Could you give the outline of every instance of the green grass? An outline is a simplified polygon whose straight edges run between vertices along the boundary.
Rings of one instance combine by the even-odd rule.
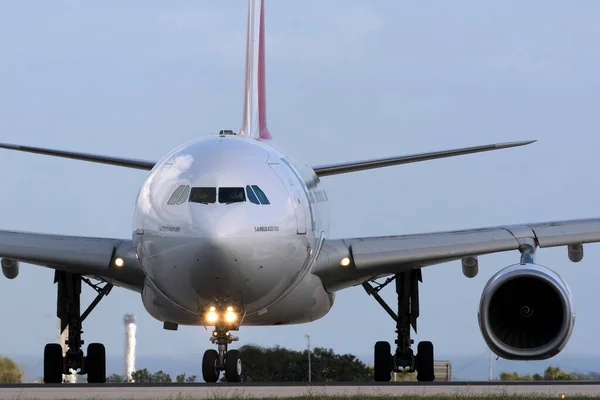
[[[240,400],[337,400],[390,400],[394,399],[409,400],[467,400],[471,399],[484,400],[516,400],[520,399],[535,400],[560,399],[560,396],[551,395],[545,396],[537,394],[528,396],[522,395],[489,395],[473,396],[456,394],[458,395],[430,395],[426,396],[410,395],[393,396],[383,395],[379,396],[375,395],[357,395],[339,396],[333,395],[329,396],[325,395],[312,395],[293,397],[255,397],[219,395],[209,396],[180,395],[164,397],[151,397],[146,400],[195,400],[200,399],[219,400],[223,399]],[[579,400],[600,399],[600,396],[567,396],[564,400]],[[94,400],[111,400],[108,398],[101,398],[95,397]]]
[[[228,397],[228,399],[245,400],[272,400],[276,399],[281,400],[390,400],[394,399],[409,400],[467,400],[471,399],[484,400],[510,400],[525,399],[529,400],[554,399],[561,398],[557,396],[541,396],[536,394],[530,396],[512,395],[500,396],[496,395],[492,396],[479,396],[457,395],[430,395],[426,396],[410,395],[393,396],[385,395],[378,396],[370,395],[359,395],[337,396],[333,395],[329,396],[325,395],[290,397]],[[591,399],[600,398],[600,396],[589,397],[583,396],[570,396],[564,400]],[[195,400],[194,397],[188,397],[183,396],[179,397],[173,397],[169,400]]]
[[[516,400],[520,399],[533,400],[561,399],[561,395],[542,395],[538,394],[524,395],[469,395],[466,393],[421,396],[412,394],[395,396],[387,395],[325,395],[316,393],[294,397],[282,397],[272,396],[268,397],[258,396],[250,396],[235,394],[214,393],[207,395],[194,395],[182,394],[166,396],[147,397],[146,400],[220,400],[228,399],[229,400],[390,400],[394,399],[407,400],[467,400],[471,399],[482,400]],[[567,395],[564,400],[600,399],[600,395],[594,396],[575,395],[571,396]],[[111,400],[111,397],[97,396],[87,396],[83,395],[81,400]],[[31,397],[19,396],[14,399],[24,400],[27,399],[35,399],[35,396]],[[128,399],[127,397],[123,398],[119,397],[121,399]]]

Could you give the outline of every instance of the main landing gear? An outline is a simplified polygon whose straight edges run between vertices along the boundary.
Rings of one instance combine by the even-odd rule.
[[[211,323],[215,323],[215,329],[210,339],[213,344],[217,344],[219,350],[210,349],[205,351],[202,362],[202,372],[204,381],[208,383],[214,383],[218,381],[220,376],[221,371],[225,371],[225,379],[229,382],[242,382],[243,367],[240,350],[228,350],[228,345],[240,339],[230,334],[230,330],[239,330],[239,313],[232,307],[228,307],[224,310],[217,310],[217,307],[210,307],[209,311],[204,317]]]
[[[64,374],[71,374],[71,368],[79,374],[87,374],[87,383],[106,383],[106,361],[104,344],[92,343],[87,346],[87,356],[84,356],[82,349],[84,342],[81,337],[82,331],[82,323],[104,296],[108,295],[114,285],[107,283],[102,287],[79,275],[60,271],[56,271],[54,281],[57,285],[57,315],[61,322],[60,327],[61,333],[68,327],[68,338],[65,343],[68,348],[64,357],[61,345],[56,343],[46,344],[44,351],[44,383],[62,383]],[[80,312],[80,298],[82,281],[92,287],[98,294],[82,315]]]
[[[386,311],[396,322],[396,328],[397,338],[395,342],[397,346],[395,353],[391,355],[391,348],[390,343],[381,341],[375,344],[374,353],[374,381],[391,381],[391,372],[417,372],[417,380],[423,382],[434,381],[434,354],[432,342],[425,341],[418,344],[416,356],[410,346],[415,342],[411,338],[411,326],[417,333],[417,319],[419,315],[419,302],[418,285],[422,280],[421,269],[417,269],[398,274],[388,279],[382,284],[373,281],[376,287],[367,282],[362,284],[368,294],[373,296]],[[395,313],[379,295],[378,292],[394,280],[396,284],[396,290],[398,297],[398,314]]]

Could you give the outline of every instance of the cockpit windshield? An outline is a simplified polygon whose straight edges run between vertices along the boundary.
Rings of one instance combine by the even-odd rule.
[[[174,192],[171,196],[167,203],[169,205],[177,204],[176,203],[177,201],[181,195],[185,187],[184,185],[180,185]]]
[[[189,201],[191,202],[207,204],[216,202],[216,188],[212,187],[213,188],[207,187],[195,187],[191,189]]]
[[[246,188],[247,196],[249,201],[254,204],[260,204],[260,203],[256,195],[250,186],[251,185],[247,185]]]
[[[219,203],[223,203],[227,204],[241,202],[245,202],[246,198],[244,188],[230,187],[219,187]]]
[[[263,191],[256,185],[252,185],[252,188],[256,194],[256,195],[260,201],[261,204],[266,205],[270,204],[270,203],[267,197]]]
[[[270,203],[264,192],[256,185],[248,185],[245,187],[218,187],[218,203],[225,204],[237,203],[249,201],[254,204],[261,205],[269,205]],[[181,186],[175,192],[169,202],[169,204],[181,204],[186,201],[189,192],[189,202],[196,203],[208,204],[217,202],[217,188],[213,187],[195,187],[191,188]]]

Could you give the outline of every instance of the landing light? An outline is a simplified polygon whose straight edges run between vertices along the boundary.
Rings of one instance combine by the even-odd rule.
[[[212,323],[213,323],[217,322],[218,318],[218,316],[216,312],[215,311],[211,311],[207,313],[206,318],[207,322]]]
[[[118,267],[122,267],[124,264],[124,260],[121,258],[119,257],[115,259],[115,265]]]
[[[340,262],[340,265],[344,267],[348,266],[350,263],[350,259],[348,257],[344,257]]]
[[[226,322],[231,323],[235,322],[237,319],[237,314],[234,312],[229,310],[232,307],[229,307],[227,312],[225,315],[225,318]]]

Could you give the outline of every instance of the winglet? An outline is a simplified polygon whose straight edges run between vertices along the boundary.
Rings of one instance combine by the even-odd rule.
[[[247,30],[246,67],[245,94],[242,127],[239,134],[257,139],[270,139],[272,138],[267,127],[266,118],[265,65],[264,8],[264,0],[249,0]]]

